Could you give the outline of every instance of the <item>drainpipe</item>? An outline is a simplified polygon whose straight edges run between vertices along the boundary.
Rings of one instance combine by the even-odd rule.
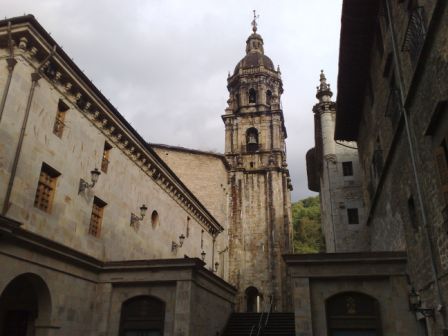
[[[412,169],[417,191],[419,206],[420,204],[422,221],[424,229],[424,235],[430,250],[430,263],[434,281],[438,303],[437,307],[437,311],[441,311],[444,306],[444,301],[442,295],[437,272],[436,263],[434,259],[435,253],[435,248],[430,235],[428,221],[421,190],[419,174],[416,161],[417,149],[413,143],[411,134],[411,130],[405,106],[406,99],[404,89],[404,82],[401,64],[398,54],[398,50],[392,13],[391,14],[390,0],[385,1],[388,16],[394,57],[395,67],[398,79],[400,95],[400,105],[404,119],[405,128],[407,140],[409,147]],[[444,314],[442,314],[442,320],[443,328],[446,329],[446,322]]]
[[[40,72],[42,67],[53,55],[56,50],[56,46],[55,45],[50,53],[31,75],[32,82],[30,90],[28,96],[26,108],[24,118],[22,124],[18,142],[14,157],[13,163],[6,193],[1,214],[5,216],[10,206],[10,198],[17,169],[19,159],[23,143],[26,128],[34,92],[38,81],[41,77]]]
[[[215,245],[217,234],[215,233],[213,233],[212,238],[213,236],[212,243],[212,260],[211,265],[212,271],[213,273],[215,269],[214,268],[215,249]]]
[[[13,50],[13,44],[11,32],[11,22],[8,22],[8,40],[9,52],[9,56],[6,60],[7,63],[8,75],[7,79],[0,104],[0,123],[2,117],[6,101],[7,96],[8,94],[11,81],[14,68],[17,62],[14,57]]]

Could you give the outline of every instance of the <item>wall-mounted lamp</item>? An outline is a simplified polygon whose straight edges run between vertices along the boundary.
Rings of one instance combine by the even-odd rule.
[[[213,271],[216,273],[218,270],[219,266],[219,262],[215,262]]]
[[[422,308],[421,305],[421,300],[420,296],[413,287],[408,295],[410,310],[416,313],[420,313],[425,317],[433,317],[434,315],[434,309],[432,308]]]
[[[95,169],[90,172],[91,174],[91,184],[87,183],[85,180],[81,178],[80,180],[78,194],[85,191],[85,189],[90,189],[94,187],[98,180],[101,173],[96,167]]]
[[[206,253],[205,251],[202,251],[201,254],[202,261],[205,261]]]
[[[133,213],[131,213],[131,216],[130,225],[133,226],[137,224],[141,221],[142,221],[146,214],[147,209],[148,209],[145,204],[142,204],[141,208],[140,206],[140,217],[136,215]]]
[[[185,237],[182,233],[179,237],[179,243],[177,243],[173,241],[172,242],[172,252],[177,252],[177,249],[182,247],[183,243],[185,239]]]

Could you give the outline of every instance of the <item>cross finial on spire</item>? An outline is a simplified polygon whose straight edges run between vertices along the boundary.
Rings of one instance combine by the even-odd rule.
[[[257,29],[257,21],[256,21],[259,17],[259,15],[256,15],[256,10],[253,10],[254,16],[252,23],[251,22],[253,32],[256,33]]]

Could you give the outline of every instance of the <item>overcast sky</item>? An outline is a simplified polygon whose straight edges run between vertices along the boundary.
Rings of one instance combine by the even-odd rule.
[[[287,144],[288,162],[294,188],[293,201],[315,194],[307,189],[305,154],[314,144],[312,107],[316,102],[315,95],[321,69],[325,70],[328,81],[336,88],[340,19],[342,0],[243,0],[129,0],[125,1],[109,0],[38,0],[4,0],[1,7],[3,16],[10,17],[32,13],[42,25],[121,113],[148,142],[160,143],[223,153],[224,147],[224,126],[220,116],[224,113],[228,96],[226,85],[227,75],[245,54],[245,42],[251,31],[252,10],[256,9],[259,15],[258,32],[263,36],[265,53],[281,68],[284,90],[282,101],[288,135]]]

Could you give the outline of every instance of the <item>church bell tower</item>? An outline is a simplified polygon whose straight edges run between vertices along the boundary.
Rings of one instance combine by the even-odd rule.
[[[225,124],[225,155],[230,165],[229,176],[231,195],[229,226],[230,280],[238,289],[237,302],[237,311],[263,311],[270,307],[275,311],[287,311],[290,306],[285,266],[282,258],[283,254],[292,252],[291,206],[290,193],[292,187],[287,166],[285,140],[287,136],[280,99],[283,92],[280,70],[275,68],[271,59],[264,54],[263,38],[257,33],[257,22],[254,14],[253,32],[246,41],[246,55],[236,66],[233,75],[229,74],[227,87],[229,92],[228,106],[222,118]]]

